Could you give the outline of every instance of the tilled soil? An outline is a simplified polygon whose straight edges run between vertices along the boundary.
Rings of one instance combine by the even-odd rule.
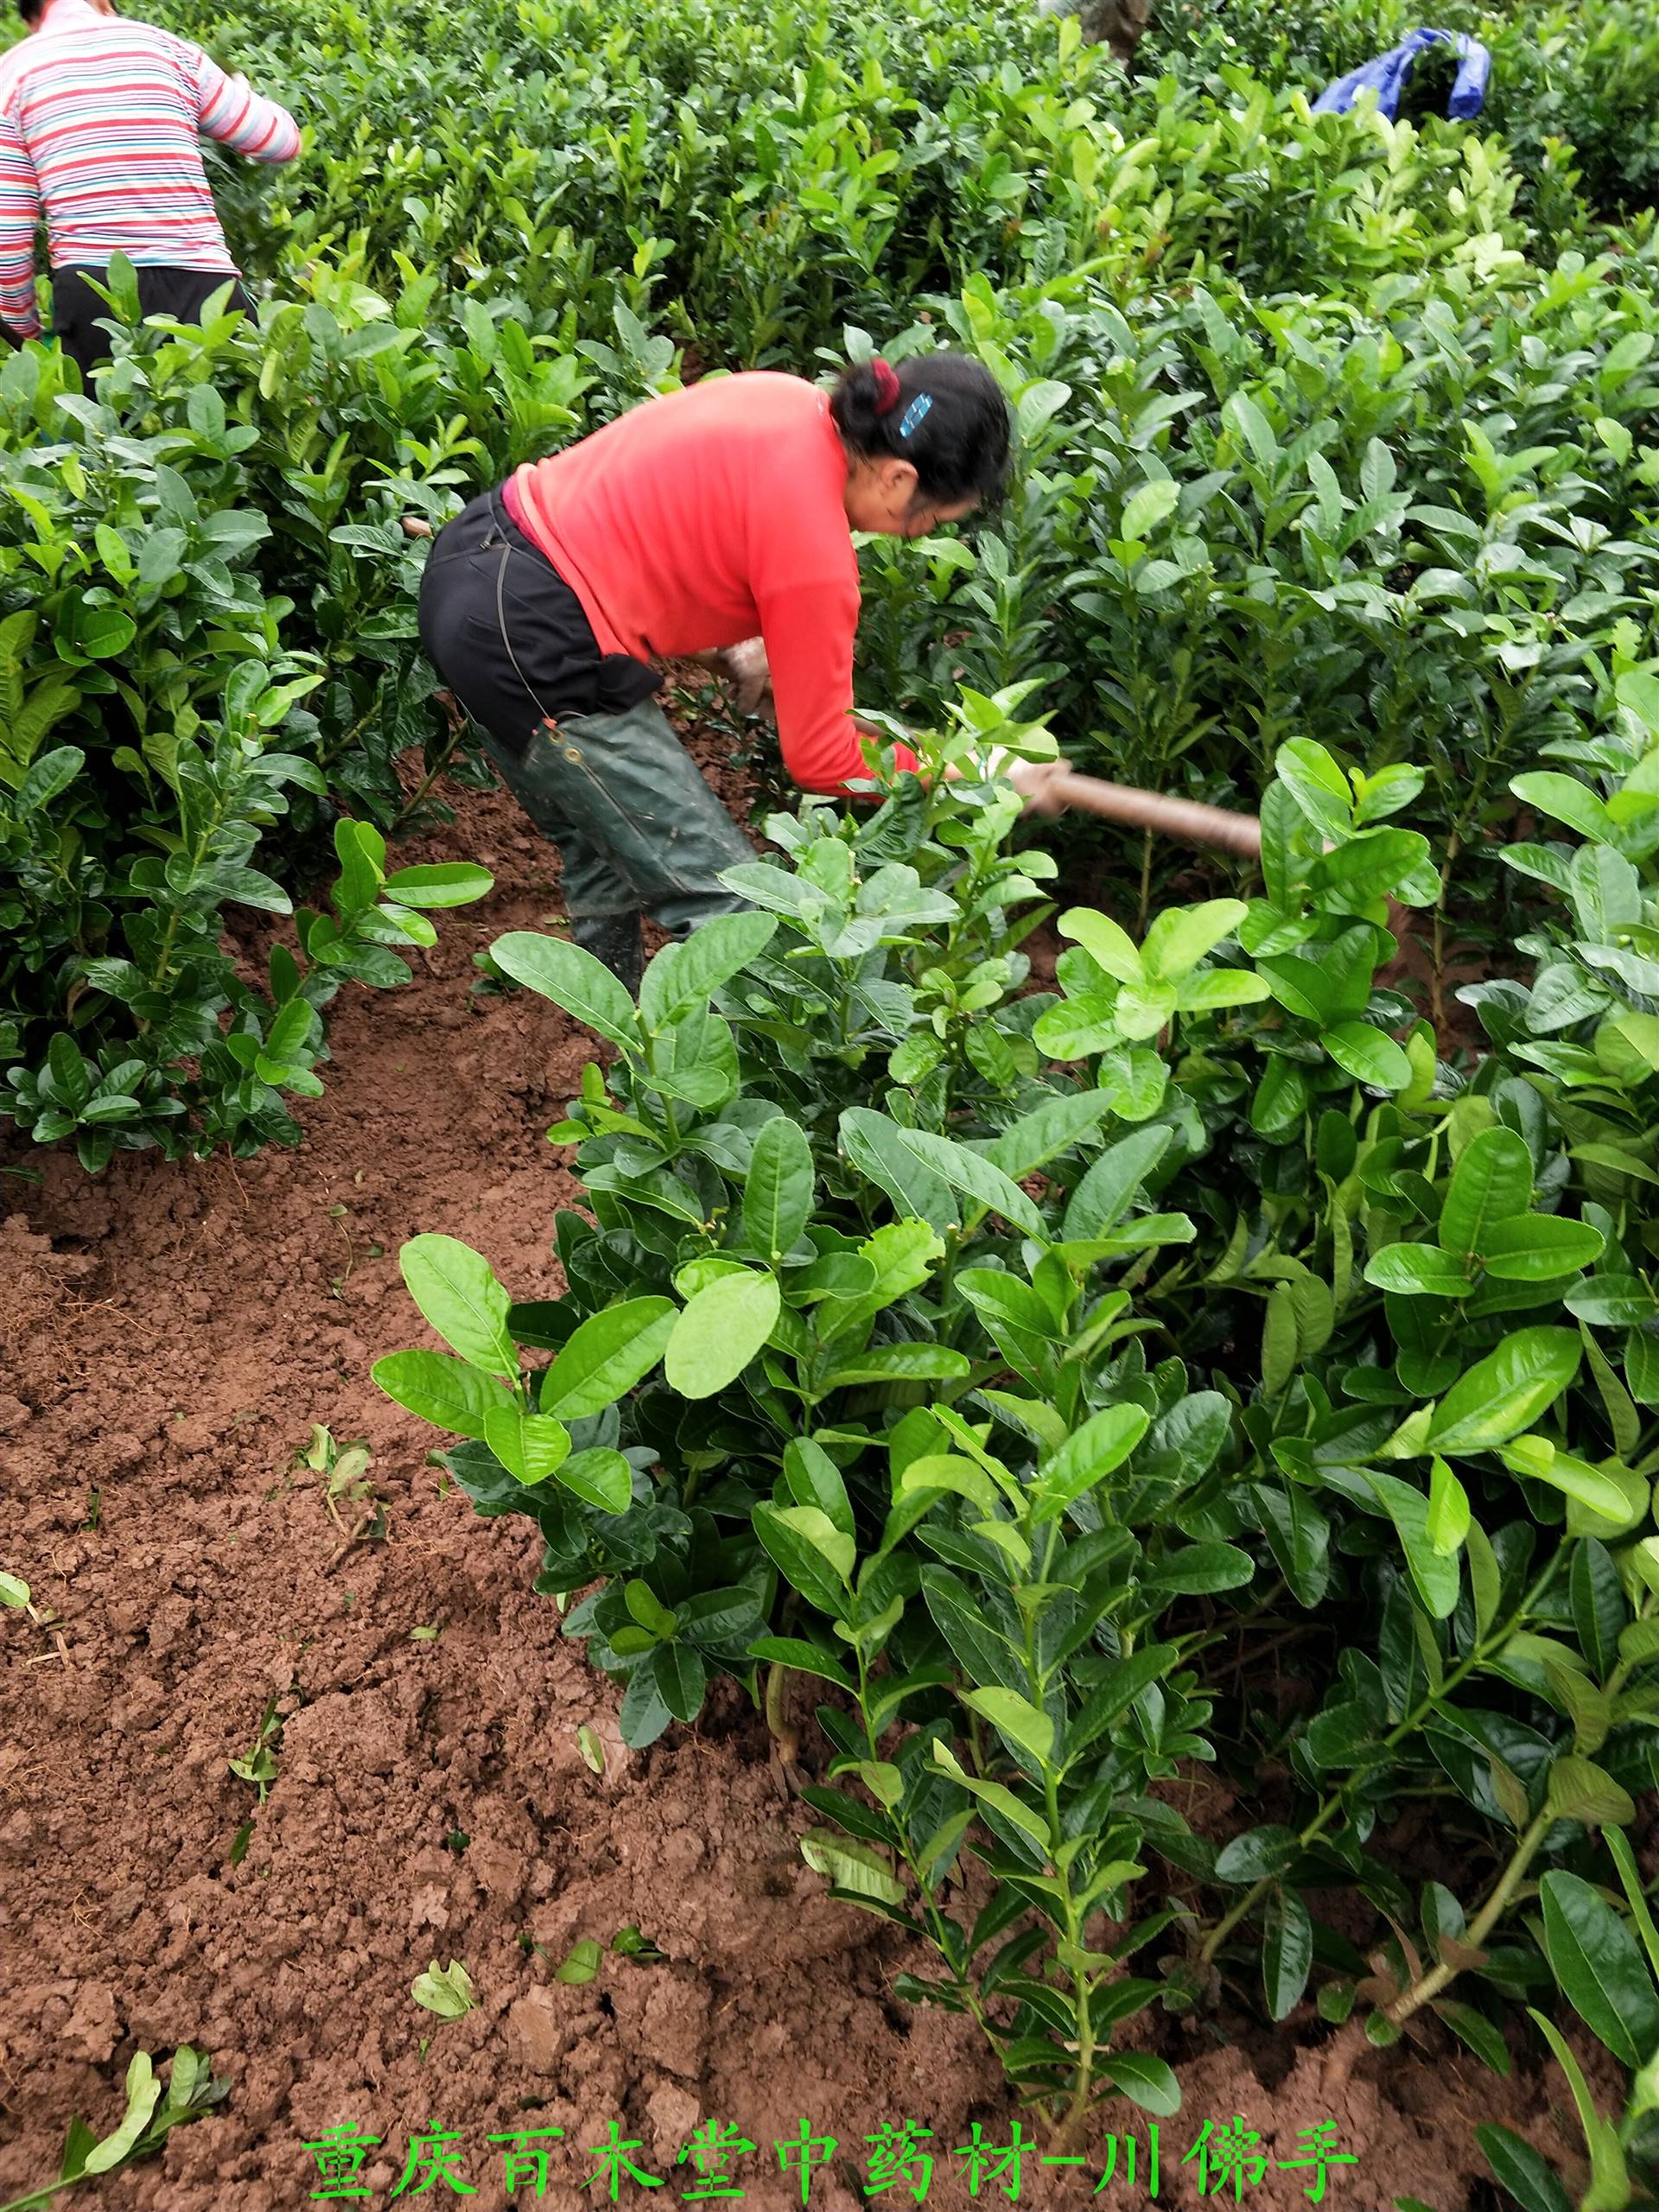
[[[121,1155],[101,1179],[13,1142],[4,1158],[45,1167],[43,1185],[0,1178],[0,1468],[6,1497],[2,1565],[29,1580],[40,1618],[3,1616],[7,1724],[0,1740],[0,2197],[49,2179],[71,2112],[109,2129],[130,2056],[193,2041],[231,2086],[215,2114],[174,2133],[161,2157],[57,2201],[179,2212],[271,2212],[311,2201],[325,2130],[372,2136],[353,2202],[461,2193],[409,2156],[411,2136],[439,2129],[480,2208],[505,2203],[499,2133],[550,2128],[545,2206],[611,2202],[605,2181],[582,2190],[614,2124],[665,2195],[623,2182],[621,2202],[682,2202],[697,2174],[675,2159],[702,2123],[728,2123],[757,2147],[731,2166],[731,2187],[770,2212],[802,2201],[773,2146],[802,2133],[836,2145],[813,2175],[810,2203],[842,2212],[866,2202],[865,2139],[909,2120],[931,2130],[930,2203],[969,2202],[956,2145],[1009,2140],[1017,2110],[969,2024],[890,1999],[894,1972],[930,1967],[887,1926],[827,1900],[796,1848],[811,1815],[787,1793],[759,1721],[728,1683],[701,1724],[637,1755],[620,1745],[613,1694],[530,1587],[538,1548],[528,1522],[479,1520],[429,1459],[433,1434],[379,1396],[368,1371],[381,1352],[425,1338],[397,1272],[402,1239],[445,1230],[483,1249],[520,1297],[556,1293],[550,1221],[579,1192],[543,1131],[575,1090],[589,1043],[538,998],[470,996],[473,951],[558,913],[556,858],[504,797],[459,794],[460,820],[416,857],[481,857],[498,876],[490,900],[442,918],[441,943],[403,992],[348,992],[336,1007],[327,1096],[305,1111],[305,1145],[235,1166]],[[1478,2120],[1506,2117],[1554,2146],[1540,2081],[1497,2082],[1454,2045],[1370,2058],[1327,2107],[1311,2008],[1268,2032],[1239,2004],[1214,2020],[1151,2026],[1183,2079],[1183,2113],[1160,2128],[1160,2202],[1198,2202],[1195,2137],[1240,2116],[1269,2161],[1296,2157],[1298,2131],[1327,2119],[1354,2163],[1331,2169],[1325,2202],[1372,2212],[1408,2195],[1443,2212],[1494,2203],[1471,2134]],[[1147,2120],[1122,2100],[1108,2107],[1081,2169],[1025,2161],[1015,2202],[1082,2207],[1113,2155],[1105,2202],[1145,2201]],[[315,1423],[368,1445],[385,1535],[347,1545],[360,1513],[294,1460]],[[480,2004],[459,2023],[419,2010],[410,1985],[434,1958],[466,1963]],[[554,1978],[574,1943],[635,1927],[664,1955],[649,1963],[611,1953],[585,1986]],[[268,1797],[231,1773],[274,1699],[283,1725]],[[1268,2168],[1244,2195],[1274,2208],[1304,2202],[1313,2170]],[[596,1775],[577,1744],[584,1723],[604,1747]],[[1008,2170],[978,2194],[1009,2202]]]

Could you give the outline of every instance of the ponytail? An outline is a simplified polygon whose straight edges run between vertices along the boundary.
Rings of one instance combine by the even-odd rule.
[[[907,360],[896,368],[879,356],[844,371],[830,401],[830,415],[850,455],[866,461],[900,458],[915,467],[919,497],[943,505],[969,499],[986,505],[1001,494],[1008,472],[1011,434],[1008,409],[993,377],[980,361],[961,353],[941,352]]]

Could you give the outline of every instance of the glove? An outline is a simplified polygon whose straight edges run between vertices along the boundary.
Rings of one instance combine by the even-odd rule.
[[[731,688],[738,710],[745,715],[760,715],[771,706],[771,676],[764,642],[757,637],[722,650],[718,657],[720,670]]]

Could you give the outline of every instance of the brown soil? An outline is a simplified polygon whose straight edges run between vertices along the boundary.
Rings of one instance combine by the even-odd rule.
[[[531,1592],[537,1548],[528,1522],[482,1522],[428,1460],[432,1434],[378,1395],[370,1363],[420,1335],[397,1275],[397,1245],[416,1230],[449,1231],[484,1249],[521,1297],[555,1293],[550,1218],[578,1192],[543,1131],[575,1090],[588,1044],[539,999],[469,997],[473,951],[557,912],[556,861],[505,798],[460,794],[461,820],[429,855],[481,857],[499,878],[490,901],[443,919],[440,944],[408,989],[340,1001],[327,1085],[298,1151],[175,1166],[128,1154],[93,1182],[66,1155],[37,1156],[44,1183],[0,1182],[15,1212],[0,1236],[0,1467],[6,1495],[3,1565],[31,1583],[36,1614],[3,1617],[7,1726],[0,1748],[0,2197],[47,2180],[72,2111],[108,2130],[130,2056],[193,2040],[231,2086],[218,2113],[174,2134],[161,2157],[58,2201],[176,2212],[268,2212],[307,2203],[318,2174],[305,2142],[347,2125],[384,2139],[365,2170],[377,2205],[397,2190],[414,2131],[450,2130],[481,2209],[505,2202],[492,2133],[558,2126],[543,2204],[573,2212],[613,2120],[669,2196],[625,2189],[624,2202],[678,2201],[693,2174],[671,2164],[699,2121],[730,2122],[760,2148],[734,2174],[766,2212],[800,2201],[771,2147],[807,2120],[841,2145],[810,2201],[844,2212],[862,2202],[862,2139],[908,2117],[933,2130],[934,2203],[969,2202],[949,2154],[977,2123],[1005,2144],[1015,2109],[968,2026],[889,1998],[894,1972],[929,1967],[886,1925],[825,1899],[795,1847],[810,1816],[784,1791],[760,1723],[728,1684],[702,1723],[638,1756],[620,1744],[612,1690],[561,1637],[554,1602]],[[1493,2203],[1471,2134],[1478,2119],[1544,2114],[1538,2082],[1497,2083],[1454,2046],[1369,2060],[1329,2110],[1319,2088],[1320,2027],[1307,2010],[1275,2031],[1253,2026],[1245,2001],[1212,2022],[1154,2027],[1184,2081],[1183,2115],[1162,2126],[1161,2202],[1196,2204],[1196,2167],[1179,2161],[1204,2123],[1243,2115],[1272,2158],[1294,2158],[1296,2131],[1328,2118],[1358,2164],[1332,2169],[1325,2202],[1376,2212],[1408,2193],[1445,2212]],[[345,1550],[315,1476],[293,1463],[314,1422],[370,1443],[386,1535]],[[574,1942],[636,1926],[662,1950],[660,1964],[609,1956],[586,1987],[554,1979]],[[417,2010],[410,1985],[434,1957],[466,1962],[480,2003],[458,2024]],[[1020,2202],[1085,2205],[1106,2158],[1103,2132],[1084,2170],[1027,2164]],[[274,1698],[285,1720],[268,1802],[229,1771]],[[1301,2204],[1307,2172],[1269,2171],[1254,2202]],[[1145,2117],[1119,2101],[1105,2124],[1146,2139]],[[576,1743],[588,1722],[606,1751],[596,1777]],[[253,1816],[246,1858],[231,1866],[232,1839]]]

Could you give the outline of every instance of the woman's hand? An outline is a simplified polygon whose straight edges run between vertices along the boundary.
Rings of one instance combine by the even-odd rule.
[[[765,645],[759,637],[723,650],[719,656],[719,668],[731,687],[738,710],[747,716],[767,712],[771,704],[771,675]]]
[[[1055,787],[1058,779],[1069,772],[1071,764],[1065,758],[1040,761],[1014,760],[1001,771],[1014,790],[1026,800],[1026,811],[1054,817],[1065,810],[1067,801],[1058,795]]]
[[[982,764],[982,772],[1004,779],[1026,802],[1026,811],[1052,817],[1065,811],[1068,802],[1054,790],[1055,779],[1070,771],[1071,762],[1062,756],[1046,761],[1029,761],[1011,758],[1003,747],[993,747]],[[954,765],[947,765],[943,773],[945,780],[962,780],[968,772]]]

